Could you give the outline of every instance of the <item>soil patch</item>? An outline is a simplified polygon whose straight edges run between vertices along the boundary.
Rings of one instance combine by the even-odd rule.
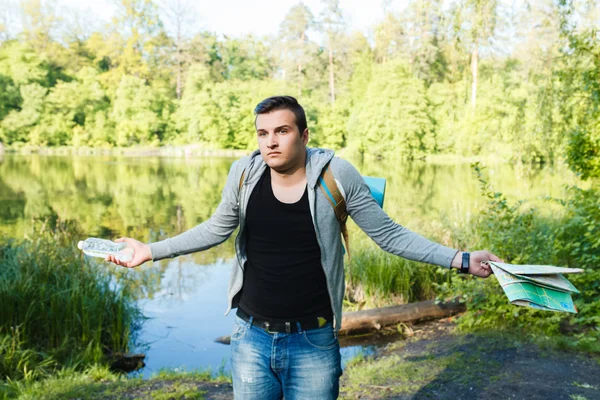
[[[373,357],[368,358],[347,368],[342,379],[342,398],[355,399],[556,399],[583,400],[600,399],[600,358],[596,356],[542,348],[514,335],[488,334],[476,334],[462,335],[456,334],[452,323],[446,320],[415,327],[415,336],[403,343],[399,342],[389,345]]]

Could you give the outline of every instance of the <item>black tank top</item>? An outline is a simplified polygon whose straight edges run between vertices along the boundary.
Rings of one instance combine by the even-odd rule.
[[[291,204],[282,203],[274,196],[271,184],[270,167],[265,172],[251,194],[246,213],[247,262],[245,265],[243,286],[239,306],[249,314],[263,319],[288,321],[293,320],[303,320],[314,317],[323,317],[331,321],[332,317],[331,304],[327,289],[325,276],[321,262],[321,255],[309,207],[307,188],[298,202]]]

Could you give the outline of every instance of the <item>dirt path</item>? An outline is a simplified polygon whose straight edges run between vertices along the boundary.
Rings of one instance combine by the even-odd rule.
[[[396,342],[373,358],[353,365],[347,368],[342,379],[342,398],[353,399],[552,399],[587,400],[600,399],[600,357],[545,349],[512,336],[495,334],[461,335],[455,334],[452,324],[446,321],[422,326],[412,339],[404,343]]]

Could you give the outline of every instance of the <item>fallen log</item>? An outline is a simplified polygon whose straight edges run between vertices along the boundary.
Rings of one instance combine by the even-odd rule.
[[[341,336],[345,336],[378,331],[384,327],[401,323],[413,323],[430,320],[445,318],[457,314],[466,310],[465,304],[454,301],[442,303],[437,303],[433,300],[418,302],[394,306],[344,313],[342,324],[339,334]],[[230,344],[230,336],[221,336],[214,341],[224,344]]]
[[[342,320],[342,325],[339,335],[341,336],[375,331],[379,331],[383,327],[400,323],[412,323],[435,319],[439,319],[451,316],[466,310],[465,304],[456,301],[441,303],[437,303],[433,300],[418,302],[394,306],[345,313]]]

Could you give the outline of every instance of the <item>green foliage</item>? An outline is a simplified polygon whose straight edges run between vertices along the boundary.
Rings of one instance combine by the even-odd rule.
[[[24,339],[20,327],[12,327],[0,336],[0,354],[3,354],[0,358],[0,374],[5,379],[32,381],[42,376],[48,376],[56,365],[56,361],[50,356],[44,352],[28,347]]]
[[[307,117],[309,125],[310,137],[310,141],[309,145],[312,147],[320,147],[332,149],[339,149],[345,147],[347,137],[346,124],[348,117],[348,109],[338,102],[334,107],[329,104],[324,104],[316,101],[306,108]]]
[[[112,117],[115,122],[116,140],[116,144],[120,146],[127,146],[137,143],[141,143],[145,144],[150,143],[158,139],[157,135],[160,127],[160,119],[158,114],[154,109],[154,103],[156,95],[152,90],[142,79],[132,76],[124,75],[115,95]]]
[[[36,83],[31,83],[20,87],[21,98],[23,99],[20,111],[12,110],[1,123],[3,140],[8,143],[19,142],[29,142],[33,144],[44,144],[41,132],[44,128],[38,124],[41,120],[42,113],[44,112],[47,89]]]
[[[464,298],[470,311],[461,320],[462,327],[467,329],[488,328],[519,330],[545,335],[557,335],[561,333],[572,333],[575,341],[584,342],[600,351],[600,286],[600,239],[600,227],[597,222],[600,218],[599,190],[593,187],[589,189],[571,188],[566,200],[549,200],[551,206],[560,206],[559,210],[547,215],[537,208],[524,208],[523,202],[509,203],[504,195],[493,192],[483,177],[479,166],[474,166],[482,185],[482,190],[488,201],[479,217],[476,230],[480,233],[478,242],[472,247],[487,248],[508,262],[519,264],[540,264],[584,268],[586,273],[568,277],[582,293],[573,296],[579,314],[554,313],[513,306],[507,300],[502,290],[493,277],[487,280],[471,279],[455,276],[450,284],[441,285],[444,295],[458,294]]]
[[[0,377],[15,379],[34,379],[65,365],[88,365],[104,361],[107,351],[126,351],[133,337],[141,315],[124,280],[119,285],[115,285],[114,278],[107,270],[84,261],[82,255],[73,245],[74,239],[61,225],[55,232],[41,232],[35,241],[26,240],[18,242],[13,240],[5,241],[0,248],[0,348],[2,355],[0,359]]]
[[[19,107],[22,100],[18,88],[10,77],[0,74],[0,122],[10,111]]]
[[[16,85],[25,85],[34,82],[44,85],[47,81],[48,71],[43,58],[30,44],[16,41],[4,42],[0,48],[0,74],[9,77]]]
[[[505,262],[519,264],[542,264],[548,261],[548,256],[553,254],[553,242],[547,239],[553,235],[553,221],[548,221],[532,208],[526,208],[521,200],[511,205],[502,193],[494,192],[483,177],[481,167],[476,163],[474,167],[481,185],[481,189],[487,200],[487,207],[481,211],[477,230],[480,234],[481,246],[488,247],[493,245],[494,251],[502,257]]]
[[[413,76],[405,62],[396,60],[385,64],[377,66],[373,69],[372,78],[366,90],[363,101],[352,108],[348,124],[348,140],[350,144],[358,147],[360,152],[376,157],[401,158],[417,158],[434,151],[435,147],[435,134],[424,83]]]
[[[210,72],[205,66],[198,64],[191,67],[179,110],[173,116],[181,136],[175,136],[173,139],[179,142],[188,143],[200,142],[209,147],[243,149],[249,149],[256,147],[253,108],[263,99],[281,92],[282,85],[275,82],[266,83],[258,80],[240,81],[226,81],[213,83],[208,79]]]
[[[575,171],[580,173],[584,179],[592,176],[596,177],[600,176],[600,122],[593,125],[589,123],[587,127],[573,130],[569,139],[568,156],[568,161]]]
[[[555,236],[554,247],[556,255],[562,265],[585,269],[585,273],[574,276],[570,279],[582,293],[576,297],[576,302],[579,312],[571,322],[577,327],[583,327],[600,331],[600,199],[600,189],[596,187],[586,190],[576,187],[570,187],[570,197],[565,202],[565,214],[559,225],[555,227]]]
[[[567,150],[567,159],[573,170],[581,174],[584,179],[590,177],[600,177],[600,57],[599,32],[595,28],[588,30],[568,32],[566,34],[570,45],[566,48],[565,67],[560,76],[563,83],[563,95],[564,99],[563,112],[570,117],[571,124],[565,129],[569,139]]]
[[[511,17],[501,12],[501,3],[476,1],[454,2],[447,8],[438,0],[425,3],[411,1],[402,16],[384,6],[384,20],[376,26],[374,44],[358,33],[347,34],[342,11],[337,2],[329,2],[320,19],[315,19],[309,7],[296,4],[281,23],[277,41],[248,35],[236,38],[220,37],[218,33],[191,31],[185,3],[180,5],[179,35],[171,35],[162,27],[166,15],[154,0],[119,0],[112,23],[107,28],[81,35],[67,27],[68,35],[59,42],[51,33],[63,23],[52,8],[26,2],[23,11],[26,24],[19,40],[6,40],[0,44],[0,140],[9,147],[36,146],[123,146],[197,143],[206,148],[254,149],[253,107],[268,95],[285,94],[297,95],[309,114],[312,145],[338,149],[348,147],[350,152],[376,157],[416,159],[435,154],[504,158],[529,163],[547,163],[567,158],[573,169],[585,177],[597,175],[600,137],[598,103],[599,93],[597,30],[576,29],[574,21],[588,21],[593,12],[567,4],[563,6],[538,4],[516,6]],[[502,38],[494,28],[513,24],[520,40]],[[471,97],[473,79],[477,76],[476,107]],[[477,60],[477,71],[471,71],[471,60]],[[489,42],[508,43],[504,46],[489,46]],[[508,49],[509,53],[498,52],[495,47]]]
[[[231,39],[222,44],[221,55],[224,65],[231,66],[225,70],[225,79],[230,80],[239,80],[243,81],[255,79],[264,79],[271,76],[273,68],[273,61],[268,56],[268,49],[265,43],[250,36],[243,39]]]

